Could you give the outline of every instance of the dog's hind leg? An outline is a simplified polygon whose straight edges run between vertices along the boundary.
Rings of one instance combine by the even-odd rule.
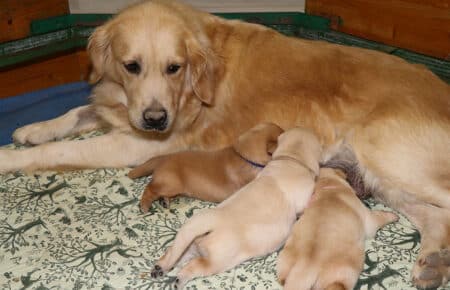
[[[242,242],[239,238],[237,239],[231,235],[226,231],[220,231],[220,229],[205,236],[198,238],[195,242],[200,256],[191,260],[181,269],[177,275],[178,280],[177,285],[179,290],[189,281],[197,277],[203,277],[216,274],[232,268],[244,261],[252,257],[252,255],[242,250]]]
[[[78,134],[81,132],[92,130],[100,128],[102,124],[99,120],[92,104],[75,108],[64,114],[56,118],[47,121],[39,122],[27,125],[16,130],[13,134],[14,141],[21,144],[31,144],[35,145],[62,138],[71,135]]]
[[[177,276],[176,283],[174,287],[177,289],[182,289],[187,282],[194,278],[207,276],[215,274],[221,271],[221,269],[217,267],[217,265],[212,262],[208,257],[196,257],[188,262],[180,271]]]
[[[163,273],[175,267],[175,266],[186,251],[195,239],[211,231],[215,223],[215,218],[210,209],[205,209],[195,215],[183,225],[176,236],[172,246],[168,248],[164,255],[160,258],[154,268],[153,272],[155,271],[159,273],[160,271]]]
[[[450,246],[450,158],[450,125],[437,119],[420,120],[414,119],[414,122],[404,122],[399,118],[383,119],[381,123],[373,123],[361,128],[352,140],[352,145],[356,155],[368,174],[380,187],[374,194],[388,205],[406,216],[419,230],[421,237],[421,248],[412,273],[412,278],[416,286],[423,289],[435,288],[448,282],[450,275],[450,260],[449,256]],[[422,115],[417,114],[417,119]]]
[[[434,165],[424,162],[418,162],[421,166],[416,167],[416,172],[411,172],[411,175],[387,170],[384,172],[387,176],[381,179],[380,183],[381,185],[380,198],[404,215],[416,226],[420,233],[421,239],[421,247],[412,272],[412,279],[414,284],[421,289],[433,289],[446,284],[450,278],[450,191],[446,191],[446,181],[433,178],[428,171]],[[421,183],[410,179],[419,176],[421,177]],[[443,171],[448,170],[450,167],[441,167]],[[405,165],[398,164],[400,168]],[[388,166],[384,169],[390,169]]]
[[[421,289],[433,289],[446,284],[450,278],[450,210],[419,202],[402,203],[398,209],[406,215],[408,219],[418,227],[421,235],[421,247],[412,272],[412,278],[415,285]]]

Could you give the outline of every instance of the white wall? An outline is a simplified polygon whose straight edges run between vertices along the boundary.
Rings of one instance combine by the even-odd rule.
[[[185,2],[190,4],[197,8],[211,12],[250,12],[273,11],[281,12],[282,11],[297,11],[304,12],[305,0],[229,0],[225,1],[213,0],[184,0]],[[115,13],[122,8],[132,3],[137,2],[141,0],[69,0],[70,9],[71,13]]]

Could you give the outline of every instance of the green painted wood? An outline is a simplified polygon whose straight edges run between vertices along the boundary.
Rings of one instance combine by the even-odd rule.
[[[72,14],[34,21],[31,25],[31,37],[6,43],[0,44],[0,69],[54,54],[60,52],[82,48],[86,46],[88,37],[96,27],[111,17],[111,14]],[[272,13],[217,13],[216,15],[228,19],[238,19],[249,22],[262,24],[273,28],[287,35],[300,37],[308,39],[323,40],[335,43],[372,49],[399,56],[413,63],[423,64],[443,79],[450,83],[450,62],[423,55],[402,49],[355,37],[342,33],[330,30],[330,21],[323,17],[313,16],[298,12],[274,12]]]
[[[38,20],[32,21],[30,31],[31,35],[38,35],[74,27],[93,27],[97,26],[101,24],[113,16],[112,14],[72,14],[70,15],[66,15],[48,18],[49,19]]]
[[[113,16],[110,14],[70,14],[31,22],[31,36],[27,38],[15,41],[0,44],[0,68],[3,68],[67,50],[75,49],[84,47],[90,34],[94,28]],[[329,20],[321,17],[311,16],[298,12],[287,12],[277,13],[221,13],[216,15],[229,19],[239,19],[245,21],[259,23],[269,26],[287,35],[295,36],[300,24],[320,30],[328,29],[329,25]]]
[[[450,83],[450,61],[443,60],[413,52],[403,49],[352,36],[343,33],[330,30],[328,31],[309,29],[300,27],[298,31],[298,36],[303,38],[315,40],[322,40],[334,43],[365,48],[380,51],[400,57],[411,63],[423,64],[440,77],[447,82]]]
[[[329,19],[317,16],[313,16],[298,12],[263,12],[259,13],[216,13],[215,15],[228,19],[237,19],[249,22],[262,24],[276,28],[279,27],[284,30],[300,26],[320,30],[328,30],[330,25]],[[31,35],[37,35],[47,33],[76,26],[97,26],[112,17],[112,14],[73,14],[55,17],[42,20],[36,20],[31,23]]]
[[[40,35],[34,36],[16,41],[8,42],[0,45],[0,69],[37,59],[57,53],[78,49],[86,46],[88,37],[95,28],[84,28],[74,27]]]

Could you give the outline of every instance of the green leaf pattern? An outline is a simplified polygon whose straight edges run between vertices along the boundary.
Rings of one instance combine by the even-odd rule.
[[[159,203],[155,203],[148,214],[139,213],[138,200],[149,178],[133,181],[126,177],[127,169],[100,169],[68,172],[64,173],[42,172],[31,175],[16,173],[0,175],[0,192],[2,196],[0,204],[0,289],[171,289],[176,276],[174,271],[159,279],[152,279],[149,274],[155,260],[160,257],[173,240],[178,230],[187,219],[200,209],[215,206],[211,203],[188,198],[177,198],[170,205],[170,209],[164,209]],[[367,241],[366,261],[364,270],[355,289],[414,289],[410,281],[410,271],[419,249],[420,235],[405,218],[401,217],[400,222],[389,225],[379,231],[375,239]],[[276,252],[244,263],[229,271],[212,276],[195,279],[187,284],[187,289],[193,290],[208,289],[282,289],[275,278]],[[371,208],[390,210],[370,198],[366,202]],[[440,288],[449,290],[450,286]]]

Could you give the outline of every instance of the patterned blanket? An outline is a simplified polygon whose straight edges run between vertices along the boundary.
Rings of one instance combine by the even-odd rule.
[[[17,173],[0,175],[0,192],[2,196],[0,204],[0,289],[172,289],[175,272],[159,279],[152,279],[149,274],[155,260],[159,258],[173,239],[181,225],[199,209],[216,206],[212,203],[181,197],[174,200],[167,210],[155,202],[148,214],[141,214],[138,208],[138,200],[149,178],[132,181],[126,175],[128,169],[102,169],[68,172],[64,173],[44,172],[28,175]],[[405,218],[401,217],[400,221],[385,227],[379,231],[374,239],[368,240],[364,270],[355,289],[414,289],[410,281],[410,271],[419,248],[420,235]],[[187,289],[282,289],[276,279],[275,267],[277,252],[266,256],[253,259],[229,271],[209,277],[195,279],[187,284]],[[370,208],[390,210],[370,199],[365,201]],[[440,289],[450,289],[449,285]]]

